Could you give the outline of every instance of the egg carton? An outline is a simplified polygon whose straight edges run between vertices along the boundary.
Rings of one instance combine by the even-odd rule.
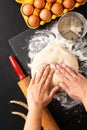
[[[45,2],[45,3],[44,7],[40,9],[41,8],[36,7],[34,3],[36,1],[34,0],[16,0],[16,2],[21,4],[20,11],[25,21],[25,22],[29,28],[34,29],[38,28],[40,25],[45,25],[43,24],[48,23],[52,20],[56,19],[56,18],[61,16],[69,11],[74,10],[72,9],[77,8],[81,5],[85,4],[87,1],[87,0],[82,0],[82,2],[78,3],[80,2],[76,2],[76,0],[74,0],[74,2],[73,6],[71,6],[70,1],[72,0],[68,0],[66,1],[70,3],[67,3],[70,5],[67,5],[72,7],[68,7],[68,8],[64,6],[64,1],[66,0],[57,0],[54,2],[47,2],[50,0],[44,0]],[[33,12],[29,15],[25,15],[23,11],[23,7],[27,4],[29,4],[33,6]],[[50,11],[51,15],[49,19],[45,20],[47,19],[44,20],[44,19],[40,17],[40,14],[43,9],[47,9],[46,10]],[[39,21],[38,20],[38,25],[33,25],[35,26],[33,26],[29,24],[29,20],[31,15],[34,15],[32,16],[38,17]],[[61,10],[59,7],[59,13],[57,14],[53,13],[52,8],[52,6],[56,3],[57,3],[61,6],[62,6]],[[37,20],[36,23],[32,18],[32,24],[34,22],[36,24]],[[44,16],[46,16],[45,13]],[[40,3],[41,5],[41,2]]]

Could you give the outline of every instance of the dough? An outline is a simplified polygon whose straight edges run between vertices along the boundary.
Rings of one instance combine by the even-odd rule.
[[[72,52],[67,49],[63,46],[56,44],[52,44],[47,46],[38,53],[36,54],[31,64],[31,75],[33,76],[35,72],[36,72],[41,68],[39,67],[46,66],[47,64],[51,64],[50,65],[51,68],[55,68],[55,63],[64,63],[73,68],[76,70],[78,70],[78,64],[77,60]],[[59,82],[63,82],[63,80],[59,77],[58,76],[56,73],[54,73],[51,85],[51,87],[53,87],[59,83]]]

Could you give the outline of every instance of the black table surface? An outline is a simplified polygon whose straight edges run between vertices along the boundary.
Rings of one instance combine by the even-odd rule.
[[[27,111],[21,107],[9,103],[10,100],[17,100],[24,101],[26,104],[26,100],[18,87],[17,82],[19,81],[17,76],[13,70],[10,63],[8,58],[10,54],[11,55],[15,55],[14,54],[8,42],[9,39],[22,32],[28,29],[20,13],[20,5],[15,2],[15,0],[2,0],[0,3],[0,130],[22,130],[24,125],[24,120],[18,116],[13,116],[11,113],[11,111],[20,111],[27,113]],[[74,129],[72,130],[78,129],[78,128],[82,130],[82,129],[86,130],[87,128],[87,115],[84,109],[82,116],[83,120],[82,119],[82,124],[78,125],[72,123],[72,120],[69,121],[65,124],[63,125],[68,126],[64,128],[68,130]],[[83,5],[76,9],[75,10],[81,13],[87,18],[87,3],[84,5]],[[62,129],[62,125],[60,124],[61,129]],[[79,113],[77,116],[78,119],[79,115]],[[64,119],[62,119],[63,121],[64,123]],[[32,31],[31,29],[30,31]],[[50,110],[51,112],[51,109]],[[74,126],[76,127],[73,127]]]

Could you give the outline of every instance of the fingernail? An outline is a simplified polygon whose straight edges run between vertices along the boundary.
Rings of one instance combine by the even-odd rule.
[[[64,63],[61,65],[64,67],[66,67],[66,64]]]
[[[44,67],[42,67],[41,66],[40,71],[44,70]]]
[[[46,67],[50,67],[49,63],[48,65],[47,63]]]
[[[59,83],[59,86],[62,87],[62,83]]]
[[[55,71],[55,73],[58,73],[59,72],[56,68]]]
[[[59,64],[55,64],[57,65],[55,66],[59,68],[60,67]]]

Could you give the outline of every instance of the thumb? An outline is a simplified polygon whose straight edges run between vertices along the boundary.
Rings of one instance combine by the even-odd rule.
[[[49,98],[52,99],[52,98],[57,91],[58,91],[60,87],[58,85],[56,86],[50,91]]]
[[[71,93],[69,91],[69,87],[64,83],[59,83],[59,85],[67,94]]]

